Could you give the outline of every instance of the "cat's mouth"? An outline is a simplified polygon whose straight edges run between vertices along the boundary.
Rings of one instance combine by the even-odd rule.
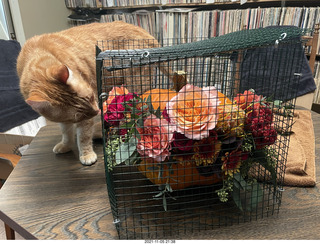
[[[100,111],[99,109],[97,110],[91,110],[90,112],[84,113],[76,113],[74,117],[74,121],[73,122],[75,123],[80,122],[84,120],[90,119],[98,115]]]

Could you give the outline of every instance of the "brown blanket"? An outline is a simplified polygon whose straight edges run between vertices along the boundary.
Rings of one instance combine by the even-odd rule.
[[[315,141],[313,124],[311,116],[311,112],[308,110],[297,110],[295,113],[294,123],[292,129],[293,134],[291,134],[286,168],[284,180],[284,184],[290,186],[315,186],[316,182],[315,173]]]

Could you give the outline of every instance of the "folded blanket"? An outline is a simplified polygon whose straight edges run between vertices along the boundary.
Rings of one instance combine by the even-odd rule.
[[[316,182],[315,169],[315,140],[313,124],[310,110],[298,110],[295,112],[294,123],[292,129],[293,134],[291,135],[287,160],[287,164],[284,179],[284,184],[290,186],[315,186]]]

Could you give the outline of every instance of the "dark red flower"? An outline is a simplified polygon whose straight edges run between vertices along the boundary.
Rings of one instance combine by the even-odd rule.
[[[235,151],[225,153],[225,156],[222,157],[223,164],[222,165],[222,169],[225,173],[227,176],[227,174],[232,175],[235,173],[239,172],[240,167],[242,162],[248,159],[249,154],[240,150],[233,150]]]
[[[162,113],[163,118],[166,119],[170,124],[170,119],[168,114],[167,111],[166,106]]]
[[[276,141],[277,137],[277,133],[272,124],[273,116],[272,110],[269,108],[259,103],[255,103],[257,104],[251,105],[249,106],[247,110],[246,127],[247,130],[251,132],[255,142],[257,150],[258,149],[265,147],[263,146],[271,145]]]
[[[121,95],[115,96],[115,97],[109,105],[107,109],[107,112],[104,117],[105,120],[112,125],[115,126],[119,125],[120,121],[124,118],[125,114],[124,115],[125,109],[122,103],[126,101],[128,101],[134,98],[134,94],[130,93],[125,95]]]
[[[174,148],[179,150],[183,152],[191,151],[193,148],[193,140],[190,139],[186,137],[182,134],[177,132],[175,132],[173,137],[174,139],[172,143],[172,144]]]

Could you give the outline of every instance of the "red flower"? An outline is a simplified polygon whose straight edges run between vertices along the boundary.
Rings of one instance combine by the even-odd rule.
[[[193,148],[193,140],[190,139],[186,137],[182,134],[177,132],[175,132],[173,136],[174,140],[172,143],[173,147],[179,150],[184,152],[191,151]]]
[[[203,165],[204,166],[209,165],[215,163],[216,160],[220,152],[222,143],[218,140],[218,136],[217,133],[213,130],[212,129],[209,133],[209,137],[203,139],[199,141],[195,141],[194,144],[194,154],[192,158],[195,162],[197,166]]]
[[[253,135],[255,144],[257,149],[260,149],[266,146],[274,144],[277,138],[277,133],[273,126],[272,125],[268,125],[263,128],[257,129],[253,129],[252,134]]]
[[[256,124],[257,123],[265,125],[268,124],[270,125],[272,122],[273,118],[273,114],[271,109],[259,103],[254,103],[256,104],[251,104],[247,109],[247,115],[246,124],[251,124],[254,120]]]
[[[276,141],[277,137],[277,133],[272,124],[273,118],[273,114],[271,109],[258,103],[249,106],[247,110],[246,127],[247,130],[251,132],[255,142],[257,150],[258,149],[265,147],[263,146],[271,145]]]
[[[249,155],[247,153],[240,150],[235,150],[229,153],[228,151],[223,158],[222,156],[223,165],[222,163],[222,169],[225,173],[227,176],[227,174],[232,175],[235,173],[239,172],[239,169],[241,165],[241,163],[247,159]]]
[[[115,126],[119,125],[120,121],[124,118],[125,114],[124,115],[125,109],[122,103],[126,101],[128,101],[134,98],[134,95],[131,93],[128,94],[115,96],[115,97],[109,105],[107,109],[107,112],[104,117],[105,120],[112,125]]]
[[[166,107],[165,107],[162,113],[163,118],[166,119],[170,124],[170,119],[168,114],[167,111]]]

